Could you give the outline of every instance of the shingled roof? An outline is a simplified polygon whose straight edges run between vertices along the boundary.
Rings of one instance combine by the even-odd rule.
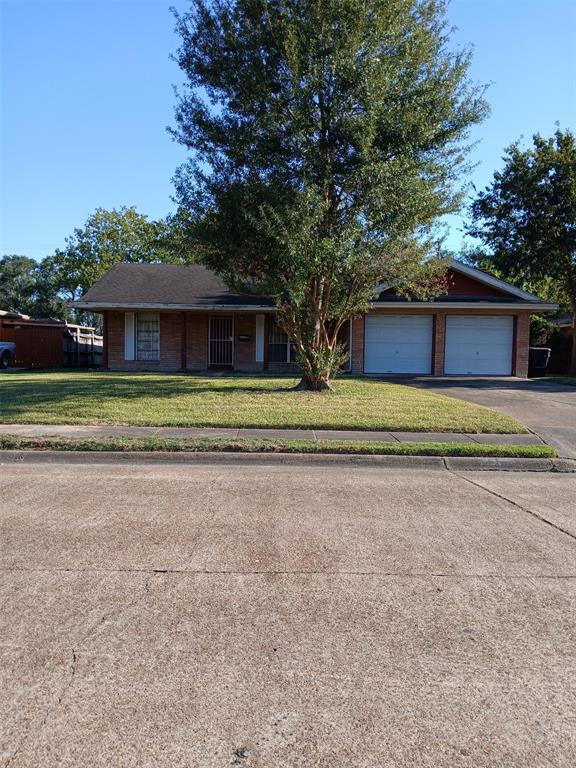
[[[273,299],[250,294],[238,294],[229,291],[222,280],[215,273],[200,265],[142,264],[130,264],[122,263],[115,265],[98,280],[81,299],[72,304],[78,309],[93,310],[112,308],[171,308],[176,309],[245,308],[271,308],[275,306]]]

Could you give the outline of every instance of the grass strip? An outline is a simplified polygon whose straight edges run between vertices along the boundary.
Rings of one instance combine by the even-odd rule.
[[[340,440],[325,440],[315,441],[291,439],[244,439],[202,438],[186,439],[153,437],[135,438],[75,439],[52,437],[34,438],[5,434],[0,436],[0,450],[24,450],[41,451],[45,450],[98,452],[104,451],[139,452],[221,452],[329,454],[435,456],[546,458],[552,458],[557,455],[555,449],[546,445],[515,445],[427,442],[402,443]]]

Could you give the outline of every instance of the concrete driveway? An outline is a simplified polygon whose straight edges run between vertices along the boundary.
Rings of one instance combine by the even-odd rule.
[[[558,449],[560,456],[567,458],[576,458],[576,387],[564,385],[551,381],[529,380],[509,378],[442,377],[412,377],[408,379],[403,378],[401,382],[479,404],[501,411],[517,419],[548,443]]]
[[[315,767],[414,768],[573,766],[576,761],[576,484],[573,475],[492,473],[338,467],[123,465],[5,465],[0,468],[3,490],[1,502],[0,764],[14,768],[137,768]]]

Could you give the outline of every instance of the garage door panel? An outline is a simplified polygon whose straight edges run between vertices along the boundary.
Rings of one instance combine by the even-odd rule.
[[[367,315],[365,322],[365,373],[429,373],[431,366],[432,332],[433,323],[431,315],[414,316],[406,315]]]
[[[513,316],[465,316],[449,315],[446,319],[445,360],[445,374],[498,375],[510,375],[512,368]]]

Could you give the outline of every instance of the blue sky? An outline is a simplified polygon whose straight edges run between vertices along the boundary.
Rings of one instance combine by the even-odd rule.
[[[0,254],[15,253],[41,258],[54,250],[98,206],[109,208],[132,204],[153,219],[173,210],[171,176],[186,152],[171,140],[164,127],[172,122],[174,99],[171,86],[181,81],[179,70],[169,57],[177,45],[169,4],[184,10],[186,2],[155,0],[70,0],[56,3],[49,0],[1,0],[1,153]],[[493,110],[490,118],[474,130],[473,138],[481,140],[472,157],[478,164],[471,179],[478,188],[486,185],[501,161],[504,146],[522,135],[528,139],[536,131],[551,135],[558,120],[562,127],[576,127],[576,0],[452,0],[448,19],[458,27],[455,41],[474,44],[475,52],[471,75],[477,82],[492,83],[487,96]],[[457,250],[462,241],[460,216],[450,218],[447,245]]]

